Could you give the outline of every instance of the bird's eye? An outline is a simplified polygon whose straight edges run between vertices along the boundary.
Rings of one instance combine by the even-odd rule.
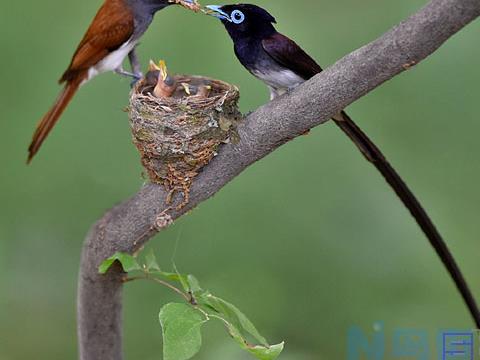
[[[245,15],[239,10],[234,10],[231,14],[231,19],[233,23],[237,24],[241,24],[245,19]]]

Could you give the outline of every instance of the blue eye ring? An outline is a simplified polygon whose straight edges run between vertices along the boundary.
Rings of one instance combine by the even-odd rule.
[[[232,22],[236,24],[241,24],[245,19],[245,17],[244,13],[239,10],[235,10],[231,13],[230,17]]]

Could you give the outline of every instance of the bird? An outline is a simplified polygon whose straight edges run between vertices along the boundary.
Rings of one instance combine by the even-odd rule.
[[[322,69],[313,58],[309,55],[296,43],[286,36],[278,32],[275,27],[276,19],[266,10],[256,5],[248,4],[235,4],[231,5],[208,5],[202,12],[220,19],[234,43],[234,51],[241,64],[254,76],[269,87],[271,101],[302,84],[321,72]],[[332,118],[336,125],[354,142],[366,159],[374,165],[392,188],[415,219],[442,261],[458,289],[477,327],[480,328],[480,311],[471,291],[458,265],[441,235],[424,209],[413,193],[376,145],[349,116],[345,111],[341,111]]]
[[[42,118],[37,126],[28,149],[28,157],[27,164],[31,161],[77,91],[81,86],[101,73],[112,71],[124,76],[130,76],[138,80],[142,75],[138,58],[136,52],[136,47],[140,39],[151,23],[156,12],[174,4],[178,4],[191,10],[198,11],[200,7],[196,0],[105,0],[97,13],[78,46],[67,69],[58,82],[64,86],[51,108]],[[133,73],[125,71],[122,66],[123,60],[128,56]]]
[[[199,98],[207,98],[209,97],[212,90],[212,86],[208,85],[201,85],[199,86],[198,86],[197,90],[194,96],[196,96]]]
[[[156,73],[156,79],[155,79],[152,93],[155,97],[160,98],[167,98],[172,96],[175,91],[177,87],[177,83],[175,78],[169,75],[167,67],[165,61],[161,60],[158,65],[151,60],[149,66],[149,72],[147,75],[147,79],[153,75],[154,77]],[[148,80],[147,83],[148,86]]]

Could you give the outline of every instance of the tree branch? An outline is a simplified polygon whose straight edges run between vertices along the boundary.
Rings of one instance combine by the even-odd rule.
[[[87,237],[82,254],[78,293],[78,328],[80,360],[122,360],[122,275],[120,267],[115,267],[105,275],[98,275],[98,266],[105,259],[118,251],[131,253],[137,250],[159,231],[176,219],[212,196],[250,165],[266,156],[284,143],[308,130],[325,122],[347,106],[401,72],[414,66],[437,49],[450,37],[480,15],[480,0],[432,0],[426,6],[378,39],[346,56],[324,71],[289,94],[263,106],[247,117],[239,129],[241,143],[224,145],[219,154],[197,177],[192,187],[188,205],[181,210],[169,209],[165,202],[167,194],[161,186],[150,184],[143,187],[135,196],[107,212],[103,218],[94,225]]]

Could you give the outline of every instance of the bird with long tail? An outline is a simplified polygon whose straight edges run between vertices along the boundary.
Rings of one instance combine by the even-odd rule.
[[[141,37],[145,33],[152,21],[155,13],[171,5],[178,4],[190,10],[198,11],[200,7],[196,0],[105,0],[93,20],[77,48],[67,69],[59,80],[59,84],[65,84],[63,89],[50,109],[42,118],[37,127],[28,150],[28,164],[32,160],[68,105],[79,88],[84,84],[99,74],[109,71],[113,71],[121,75],[128,76],[139,79],[142,75],[135,49]],[[128,72],[123,69],[122,63],[128,55],[133,72]]]
[[[256,5],[244,4],[221,6],[209,4],[204,12],[220,19],[233,41],[235,54],[240,62],[250,73],[263,82],[269,87],[272,100],[295,88],[321,72],[322,68],[298,45],[292,40],[278,32],[273,25],[276,21],[274,17],[264,9]],[[408,209],[426,236],[445,266],[462,296],[477,327],[480,328],[480,311],[473,295],[459,267],[438,230],[418,200],[397,172],[390,164],[381,151],[348,115],[345,111],[341,111],[332,118],[335,123],[353,142],[367,160],[375,166]]]

